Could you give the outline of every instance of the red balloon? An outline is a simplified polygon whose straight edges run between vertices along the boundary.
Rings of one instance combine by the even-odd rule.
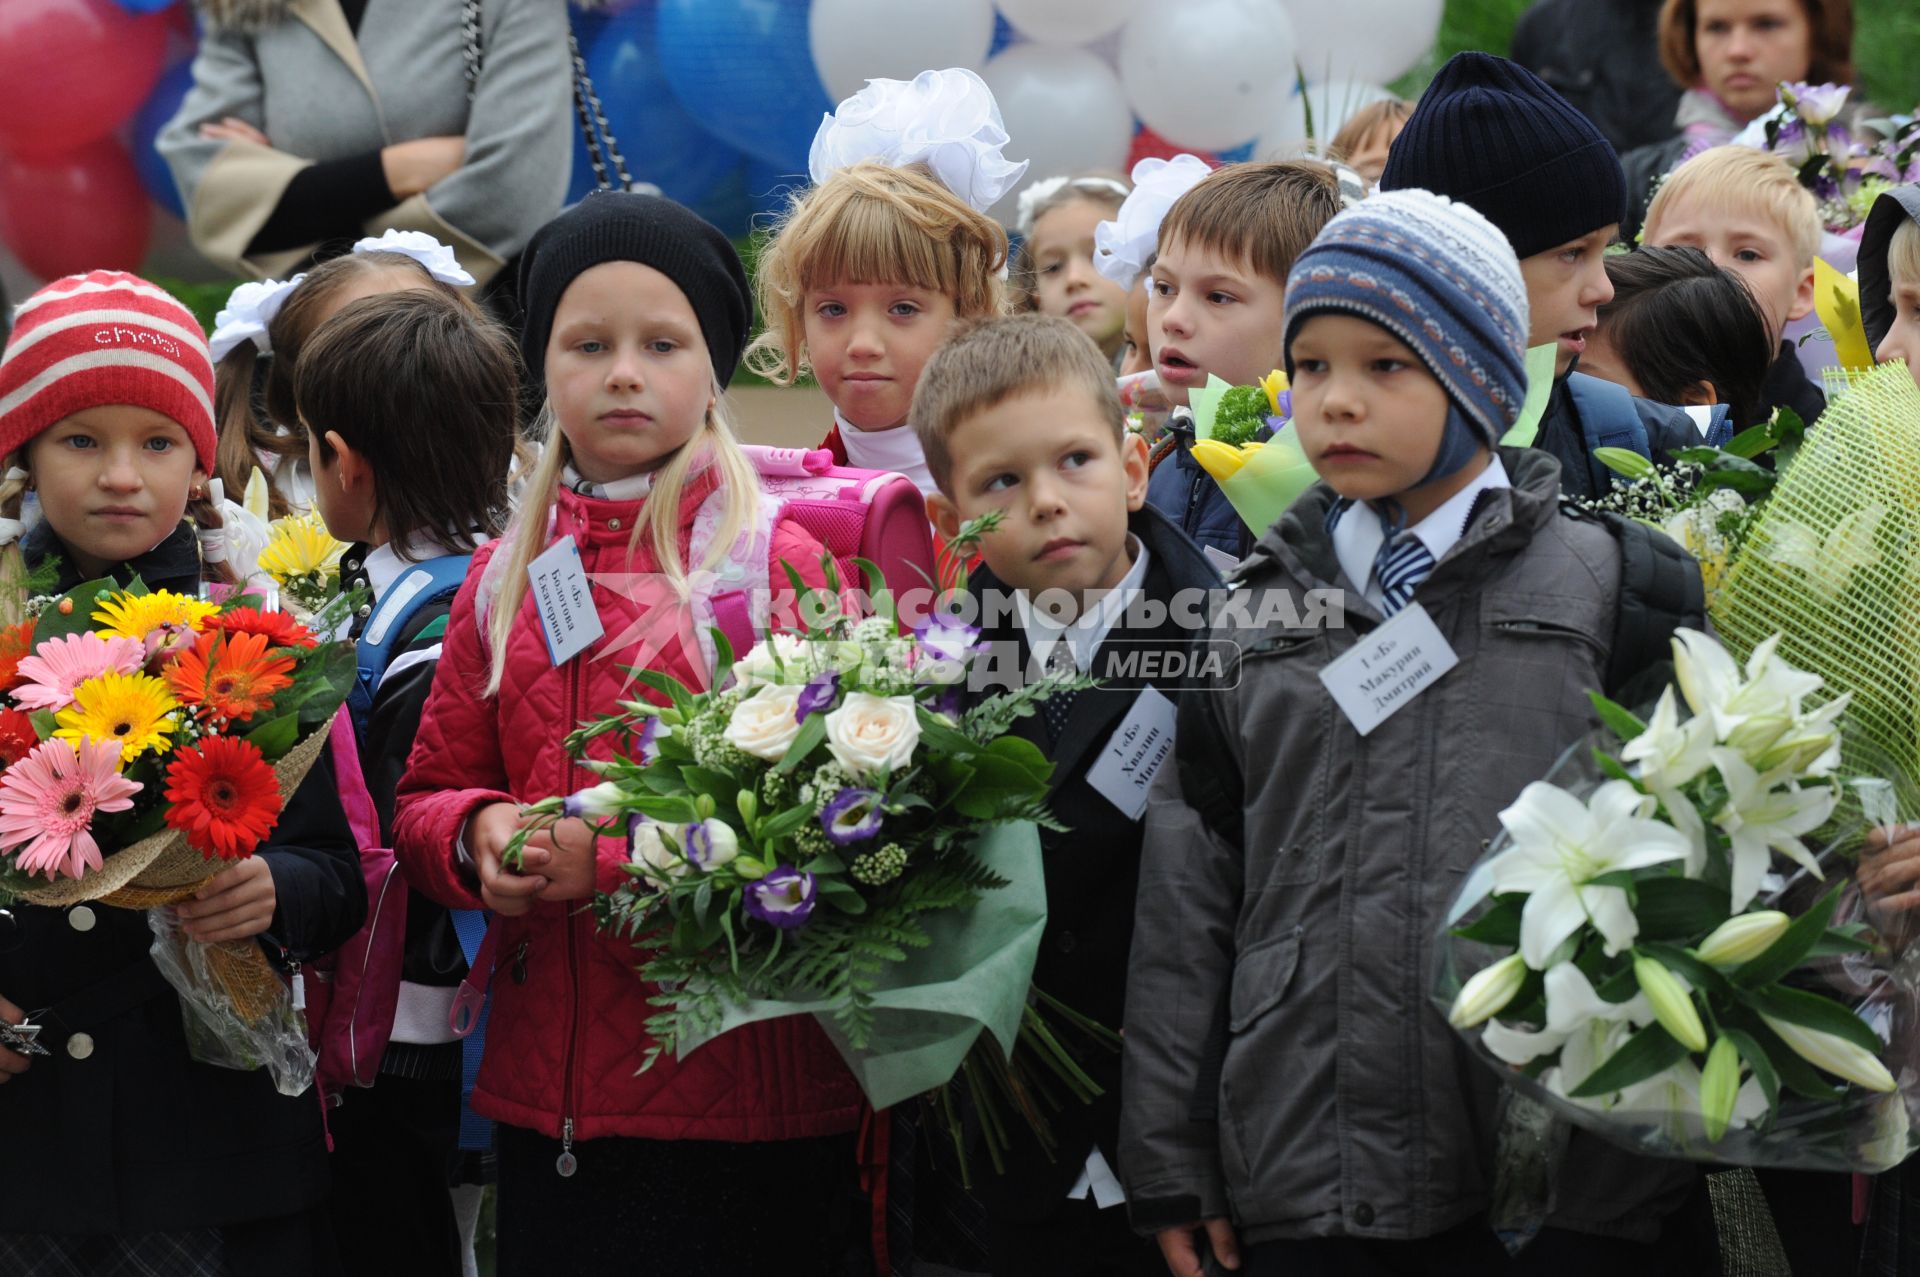
[[[59,157],[0,156],[0,240],[29,271],[45,280],[96,269],[137,270],[145,256],[151,228],[152,206],[128,150],[119,142],[108,137]]]
[[[144,101],[161,74],[170,20],[166,14],[134,15],[109,0],[0,0],[0,149],[18,154],[57,155],[107,135],[127,120]]]
[[[1132,141],[1123,171],[1130,173],[1134,165],[1144,158],[1171,159],[1178,154],[1189,153],[1196,155],[1213,167],[1218,167],[1220,163],[1218,156],[1211,152],[1183,146],[1171,142],[1151,129],[1142,126]]]

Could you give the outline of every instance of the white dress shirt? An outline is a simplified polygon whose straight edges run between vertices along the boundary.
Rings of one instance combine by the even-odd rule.
[[[1386,537],[1378,514],[1364,502],[1356,502],[1345,509],[1332,527],[1332,541],[1342,573],[1351,584],[1360,585],[1367,601],[1377,609],[1384,609],[1385,594],[1374,572],[1375,561]],[[1473,481],[1408,530],[1425,545],[1437,565],[1465,533],[1467,519],[1482,491],[1511,487],[1510,479],[1498,457],[1494,457]]]

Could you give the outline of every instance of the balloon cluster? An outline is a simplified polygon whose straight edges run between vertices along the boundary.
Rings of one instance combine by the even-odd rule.
[[[178,214],[179,197],[152,147],[153,134],[173,114],[190,81],[185,63],[165,71],[167,56],[187,17],[185,5],[166,13],[176,0],[0,0],[0,241],[32,273],[44,279],[96,268],[137,269],[149,246],[155,199]]]
[[[1348,113],[1387,94],[1380,85],[1409,70],[1431,48],[1445,0],[1345,0],[1335,8],[1305,0],[637,0],[608,15],[576,16],[589,67],[636,173],[734,232],[805,176],[809,145],[823,113],[875,76],[907,79],[930,67],[963,66],[978,71],[994,91],[1012,139],[1009,155],[1031,161],[1028,180],[1087,170],[1127,171],[1141,157],[1191,151],[1217,161],[1264,155],[1333,133]],[[576,196],[592,182],[582,147],[576,166]],[[1018,190],[994,210],[1010,222]]]
[[[1028,181],[1068,172],[1127,171],[1142,157],[1188,151],[1216,161],[1267,155],[1334,132],[1347,114],[1387,93],[1380,85],[1411,68],[1433,44],[1445,0],[1073,0],[615,0],[572,17],[591,78],[632,173],[738,235],[805,178],[809,145],[823,115],[873,77],[909,78],[927,68],[962,66],[978,71],[994,91],[1012,139],[1011,158],[1031,160]],[[153,141],[191,87],[191,65],[172,51],[192,38],[191,18],[183,0],[0,0],[0,241],[34,274],[45,277],[100,267],[137,268],[152,236],[154,203],[179,218],[182,201]],[[595,178],[578,136],[571,198],[583,196]],[[1018,188],[994,210],[1011,222]]]

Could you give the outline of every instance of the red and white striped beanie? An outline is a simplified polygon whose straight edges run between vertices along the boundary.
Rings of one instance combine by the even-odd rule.
[[[53,281],[23,301],[16,310],[14,328],[0,361],[0,457],[8,456],[54,423],[89,408],[127,404],[151,409],[175,421],[187,432],[203,470],[212,473],[216,443],[213,407],[213,370],[206,337],[192,313],[165,290],[124,272],[96,271]]]

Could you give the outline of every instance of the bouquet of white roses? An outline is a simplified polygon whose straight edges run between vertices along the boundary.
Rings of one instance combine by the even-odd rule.
[[[1678,692],[1668,686],[1647,722],[1596,694],[1605,729],[1599,748],[1572,751],[1550,781],[1530,784],[1501,816],[1504,832],[1458,896],[1442,949],[1436,998],[1451,1020],[1522,1091],[1566,1119],[1639,1151],[1737,1163],[1879,1171],[1905,1157],[1915,1070],[1904,1063],[1912,984],[1878,948],[1850,873],[1868,830],[1911,814],[1912,802],[1888,776],[1845,775],[1841,759],[1845,695],[1815,705],[1823,680],[1780,660],[1770,639],[1742,666],[1711,636],[1682,629],[1673,643]]]
[[[1029,987],[1045,914],[1036,826],[1056,827],[1044,806],[1051,764],[1034,744],[1008,732],[1049,693],[1088,685],[1085,679],[1051,679],[963,704],[962,691],[979,630],[935,619],[913,635],[902,635],[876,571],[866,564],[882,615],[861,620],[837,614],[800,634],[774,633],[737,661],[718,631],[712,690],[695,692],[654,671],[635,672],[666,704],[636,698],[568,738],[573,753],[611,735],[614,756],[584,762],[604,779],[596,787],[528,809],[549,818],[577,817],[630,841],[629,883],[594,902],[600,924],[634,939],[643,978],[657,987],[647,1067],[664,1051],[684,1055],[720,1032],[775,1015],[814,1014],[878,1108],[941,1087],[961,1073],[982,1116],[996,1165],[1006,1147],[1003,1108],[1019,1113],[1048,1146],[1047,1109],[1059,1109],[1061,1091],[1083,1101],[1099,1094],[1068,1044],[1114,1046],[1118,1038]],[[945,1118],[958,1130],[950,1096]]]

